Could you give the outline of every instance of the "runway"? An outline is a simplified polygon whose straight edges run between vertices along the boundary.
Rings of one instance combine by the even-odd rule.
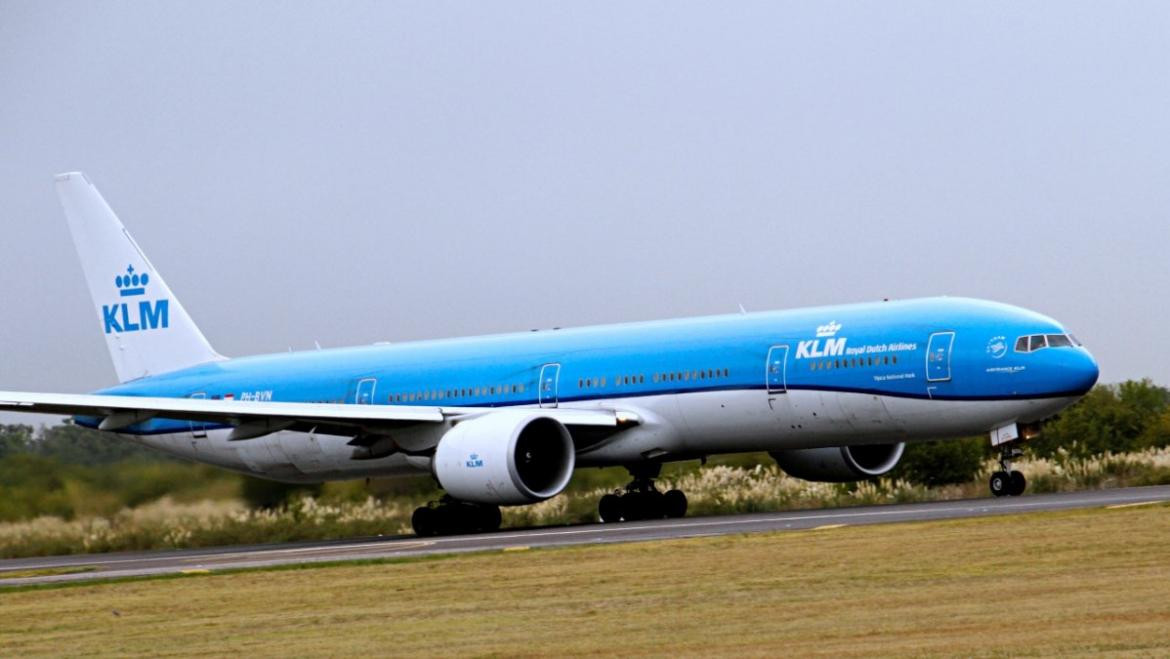
[[[386,559],[486,551],[520,551],[536,548],[673,539],[706,536],[826,528],[859,525],[953,519],[1033,512],[1105,507],[1120,507],[1170,501],[1170,485],[1109,490],[954,501],[689,518],[616,524],[601,524],[502,530],[496,533],[421,539],[412,536],[370,537],[334,541],[242,546],[201,549],[78,555],[0,560],[0,587],[173,574],[196,574],[221,570],[349,560]]]

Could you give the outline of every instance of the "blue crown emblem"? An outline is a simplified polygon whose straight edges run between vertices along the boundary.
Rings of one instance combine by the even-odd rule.
[[[115,281],[116,286],[119,290],[120,296],[125,297],[145,295],[145,287],[149,282],[149,274],[145,273],[140,274],[136,272],[132,265],[128,265],[126,274],[116,276]]]

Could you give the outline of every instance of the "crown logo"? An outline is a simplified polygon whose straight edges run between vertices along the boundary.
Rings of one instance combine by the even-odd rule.
[[[150,282],[149,274],[145,273],[138,274],[131,264],[127,266],[126,274],[116,276],[115,283],[121,297],[139,296],[145,294],[145,286]]]
[[[816,337],[832,337],[843,327],[835,321],[831,321],[830,323],[816,327]]]

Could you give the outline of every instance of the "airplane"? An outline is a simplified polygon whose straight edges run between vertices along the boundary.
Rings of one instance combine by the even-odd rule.
[[[0,392],[0,410],[71,415],[75,424],[122,436],[155,449],[253,476],[293,483],[430,473],[446,494],[413,512],[412,527],[419,536],[495,530],[501,525],[500,506],[526,505],[559,495],[578,468],[622,466],[632,477],[624,492],[601,496],[597,514],[602,523],[684,517],[688,501],[681,490],[660,491],[654,483],[664,463],[732,453],[766,451],[788,475],[813,481],[848,482],[881,476],[897,466],[907,443],[988,433],[1001,465],[988,482],[994,496],[1022,495],[1027,481],[1011,464],[1042,422],[1085,395],[1098,380],[1098,363],[1060,322],[1012,305],[974,299],[941,297],[587,327],[230,358],[218,354],[92,183],[82,172],[57,175],[56,186],[120,384],[89,394]]]

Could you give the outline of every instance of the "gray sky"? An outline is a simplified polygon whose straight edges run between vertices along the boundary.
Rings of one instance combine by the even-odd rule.
[[[741,303],[753,310],[943,294],[985,297],[1030,307],[1064,321],[1099,357],[1103,381],[1145,377],[1170,385],[1170,359],[1165,344],[1170,194],[1170,3],[1047,3],[414,3],[0,2],[0,292],[0,389],[82,392],[114,383],[112,370],[52,186],[53,173],[80,168],[89,174],[219,351],[232,355],[363,343],[728,312]]]

